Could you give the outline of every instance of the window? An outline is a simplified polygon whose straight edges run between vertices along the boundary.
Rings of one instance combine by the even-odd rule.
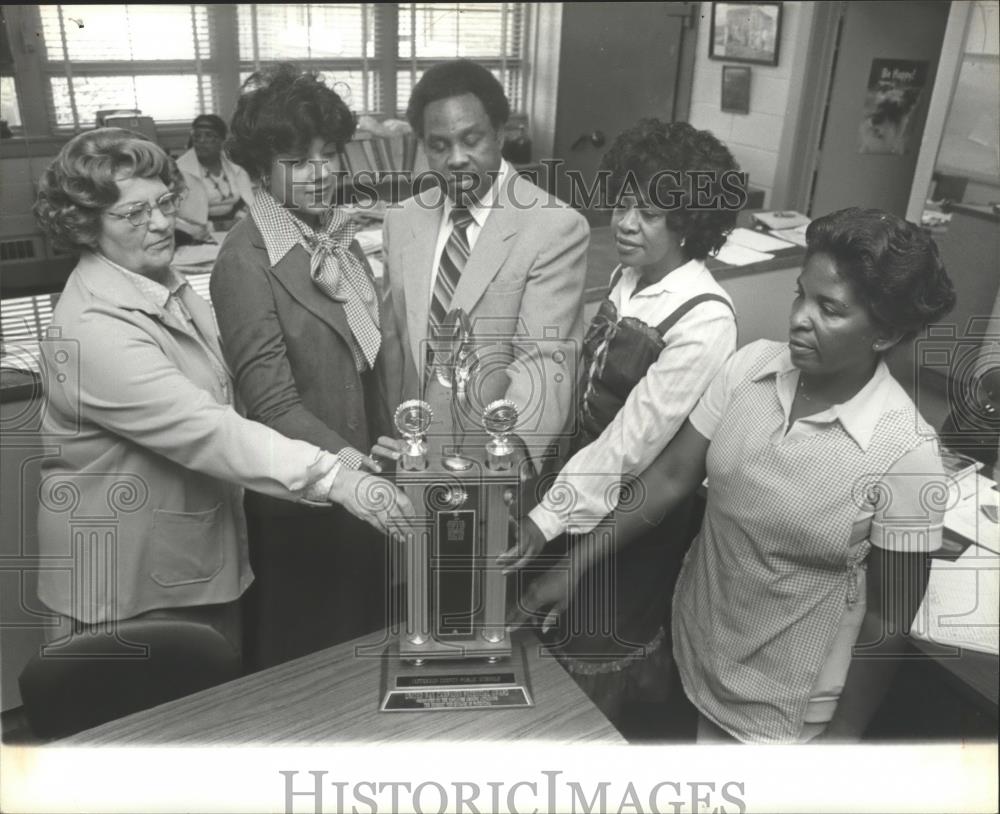
[[[515,111],[523,111],[525,74],[523,59],[527,12],[525,3],[340,3],[332,4],[236,4],[136,5],[42,5],[36,7],[43,48],[39,49],[47,116],[50,132],[77,131],[93,127],[97,111],[104,109],[139,109],[159,124],[189,122],[195,115],[231,107],[239,82],[266,63],[287,60],[320,71],[357,113],[400,114],[405,108],[412,86],[428,66],[445,58],[468,57],[487,65],[504,85]]]
[[[20,129],[21,125],[21,118],[16,89],[13,76],[0,75],[0,119],[4,120],[12,130]]]
[[[18,348],[32,348],[34,343],[43,336],[52,319],[57,294],[43,294],[32,296],[5,299],[0,302],[0,337],[5,355],[15,354]]]
[[[383,15],[377,13],[374,4],[346,4],[245,4],[238,7],[239,53],[241,80],[266,63],[280,61],[290,61],[320,71],[327,83],[336,89],[352,109],[361,113],[382,110],[376,66],[376,30]]]
[[[413,86],[427,67],[441,60],[461,57],[475,60],[490,68],[504,86],[513,110],[520,111],[524,108],[523,95],[524,77],[522,67],[524,36],[524,3],[410,3],[399,5],[397,95],[396,110],[404,110]]]
[[[138,109],[158,122],[189,122],[196,114],[216,108],[214,76],[216,72],[209,33],[209,7],[205,5],[67,5],[39,6],[49,120],[53,130],[79,130],[93,127],[98,109]]]
[[[0,120],[4,121],[11,132],[18,131],[22,124],[20,111],[14,79],[14,62],[8,34],[6,16],[2,8],[0,8]],[[0,134],[0,138],[6,138],[9,134],[5,132]]]

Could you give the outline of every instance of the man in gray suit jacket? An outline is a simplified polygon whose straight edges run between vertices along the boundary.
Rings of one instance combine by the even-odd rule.
[[[462,59],[431,67],[414,88],[406,116],[421,142],[438,183],[388,211],[384,227],[384,254],[389,285],[388,318],[383,321],[383,347],[397,354],[398,399],[422,397],[433,407],[432,448],[449,443],[455,424],[449,408],[450,393],[428,363],[428,340],[461,309],[468,317],[478,362],[468,408],[459,421],[464,432],[481,426],[481,409],[496,398],[513,400],[521,416],[516,433],[524,443],[537,472],[548,449],[559,437],[573,408],[578,351],[582,338],[582,306],[589,227],[582,216],[520,175],[500,155],[509,108],[502,86],[487,68]]]

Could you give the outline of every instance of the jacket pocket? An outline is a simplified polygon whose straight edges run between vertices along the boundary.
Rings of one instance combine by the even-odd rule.
[[[224,563],[224,554],[219,532],[220,518],[223,503],[219,503],[213,508],[205,511],[188,513],[154,509],[151,534],[152,554],[152,579],[162,586],[170,587],[210,581],[222,570]]]
[[[503,294],[509,294],[522,291],[526,284],[526,279],[524,275],[505,275],[501,273],[490,282],[486,289],[488,293]]]

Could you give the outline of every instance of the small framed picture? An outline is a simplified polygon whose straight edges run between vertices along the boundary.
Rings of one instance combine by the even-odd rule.
[[[749,114],[751,72],[751,68],[747,66],[724,65],[722,69],[721,100],[721,111],[744,114]]]
[[[711,59],[760,64],[773,66],[778,64],[781,29],[781,2],[712,2],[709,55]]]

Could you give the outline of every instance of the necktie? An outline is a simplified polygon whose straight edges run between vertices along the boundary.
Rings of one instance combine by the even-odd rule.
[[[373,367],[381,342],[377,296],[374,283],[359,260],[349,249],[357,228],[341,210],[333,209],[330,221],[322,232],[303,235],[312,253],[310,268],[310,276],[318,288],[329,297],[343,305],[347,319],[355,340],[352,349],[359,370]]]
[[[453,228],[441,256],[433,290],[429,315],[429,335],[433,337],[438,334],[451,305],[455,290],[470,253],[467,230],[473,219],[468,209],[455,207],[451,213]]]

